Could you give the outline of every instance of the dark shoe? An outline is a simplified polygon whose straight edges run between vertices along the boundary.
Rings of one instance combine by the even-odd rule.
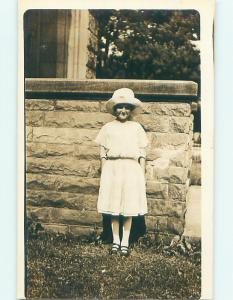
[[[129,256],[129,247],[125,246],[121,246],[121,256],[125,256],[125,257]]]
[[[117,254],[117,253],[120,249],[120,245],[115,243],[114,244],[113,242],[112,247],[110,251],[110,254],[114,255],[112,254]]]

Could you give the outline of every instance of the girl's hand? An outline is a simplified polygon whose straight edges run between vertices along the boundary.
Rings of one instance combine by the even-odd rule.
[[[140,157],[139,159],[139,163],[142,169],[144,175],[145,175],[146,167],[146,162],[144,157]]]

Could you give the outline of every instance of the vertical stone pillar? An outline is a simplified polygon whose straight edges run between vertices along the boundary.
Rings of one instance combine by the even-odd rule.
[[[56,50],[57,48],[56,55],[56,77],[59,78],[66,78],[67,76],[67,71],[68,47],[69,35],[70,27],[71,15],[71,11],[67,10],[57,10],[57,27],[56,46]]]
[[[96,76],[95,72],[96,64],[96,59],[95,52],[97,45],[97,37],[95,25],[96,25],[95,19],[88,10],[72,10],[71,13],[70,29],[68,43],[68,48],[67,71],[67,78],[74,79],[94,79]]]

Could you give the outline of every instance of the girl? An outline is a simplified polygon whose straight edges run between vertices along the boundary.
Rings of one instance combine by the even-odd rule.
[[[145,185],[145,151],[148,141],[145,131],[139,123],[131,120],[133,115],[137,114],[140,110],[142,106],[141,101],[135,98],[132,90],[127,88],[122,88],[115,91],[111,99],[107,101],[106,106],[107,111],[116,117],[116,119],[104,125],[101,129],[95,140],[100,146],[101,166],[101,174],[99,194],[97,207],[99,213],[111,215],[111,221],[113,237],[113,242],[111,254],[115,254],[119,251],[124,256],[128,256],[129,252],[129,238],[133,216],[143,215],[147,213],[147,203]],[[119,230],[119,217],[123,215],[123,221],[122,238],[120,241]]]

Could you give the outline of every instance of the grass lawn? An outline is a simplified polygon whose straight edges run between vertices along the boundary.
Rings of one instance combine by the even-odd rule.
[[[127,298],[136,299],[199,299],[201,290],[201,277],[200,252],[191,250],[184,255],[179,252],[177,247],[166,248],[159,243],[147,238],[141,239],[131,250],[130,256],[126,258],[119,255],[109,255],[110,245],[104,244],[98,244],[94,241],[79,240],[72,237],[44,233],[38,236],[30,237],[28,242],[27,265],[27,298],[58,298],[81,299],[86,298],[91,299],[95,298],[100,299],[123,299]]]

